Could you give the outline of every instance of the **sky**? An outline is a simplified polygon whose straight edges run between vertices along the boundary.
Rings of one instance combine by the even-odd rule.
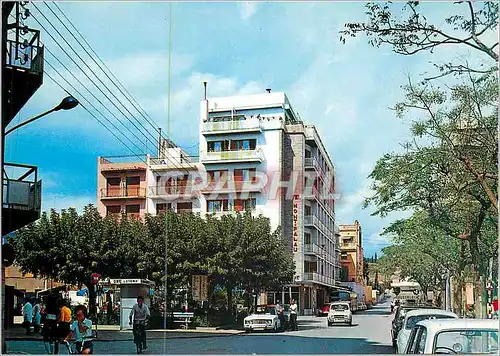
[[[363,37],[340,42],[338,33],[344,23],[364,20],[364,2],[225,2],[203,3],[172,3],[170,138],[193,155],[197,152],[200,101],[203,97],[203,80],[208,81],[208,97],[262,93],[268,88],[286,93],[293,107],[305,122],[316,125],[335,166],[337,187],[341,196],[336,203],[336,224],[352,223],[356,218],[362,226],[364,254],[369,257],[391,242],[379,233],[395,219],[408,216],[409,212],[397,212],[383,219],[372,215],[373,208],[362,209],[362,200],[372,194],[368,177],[377,160],[386,153],[401,150],[400,143],[409,137],[409,121],[398,119],[390,108],[403,98],[401,86],[407,83],[408,74],[415,79],[433,68],[428,61],[443,61],[457,55],[453,47],[413,56],[403,56],[392,53],[389,47],[372,48]],[[54,66],[92,102],[97,103],[63,68],[58,59],[105,104],[100,110],[131,138],[124,141],[132,151],[105,129],[81,106],[69,111],[59,111],[12,133],[6,138],[6,160],[37,165],[43,182],[43,209],[75,207],[79,209],[90,203],[96,204],[97,157],[136,153],[154,139],[154,135],[141,136],[131,124],[120,117],[118,109],[111,104],[69,58],[79,61],[68,44],[80,54],[89,67],[79,64],[88,73],[97,68],[44,3],[29,6],[32,15],[25,23],[41,30],[41,40],[54,57],[46,51],[45,71],[63,85],[69,88],[50,66]],[[169,4],[164,2],[58,2],[59,6],[117,78],[137,100],[154,126],[167,130],[169,35]],[[53,107],[67,94],[45,75],[43,85],[14,119],[15,124]],[[422,3],[422,8],[440,24],[458,6],[451,3]],[[42,12],[67,40],[67,45],[44,18]],[[98,76],[107,86],[110,82],[103,74]],[[50,35],[60,43],[70,56],[65,54]],[[45,26],[44,31],[35,19]],[[90,75],[98,86],[103,86]],[[61,17],[56,8],[48,4]]]

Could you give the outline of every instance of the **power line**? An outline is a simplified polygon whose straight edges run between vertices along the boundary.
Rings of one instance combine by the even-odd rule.
[[[112,105],[116,107],[121,114],[151,143],[156,147],[156,138],[152,141],[134,122],[118,107],[114,101],[110,99],[108,95],[102,91],[102,90],[89,76],[81,67],[67,52],[45,27],[32,15],[31,15],[34,19],[42,28],[56,43],[71,60],[84,74],[92,83],[108,100]],[[142,125],[142,123],[135,118],[135,117],[114,94],[102,81],[93,71],[88,65],[81,57],[73,48],[59,31],[38,8],[34,2],[33,5],[42,16],[51,26],[63,40],[71,49],[73,52],[94,75],[99,81],[111,94],[128,112],[135,119]],[[150,136],[151,134],[147,130],[146,131]]]
[[[156,132],[161,133],[159,129],[155,127],[154,123],[150,122],[153,121],[146,112],[146,114],[150,119],[150,120],[141,112],[113,80],[109,76],[103,68],[96,61],[92,56],[76,37],[73,33],[59,17],[46,2],[45,4],[47,7],[58,20],[77,42],[97,66],[106,76],[110,81],[120,92],[132,105],[137,112],[143,116],[147,123],[153,127]],[[139,107],[145,112],[145,110],[137,102],[130,93],[125,87],[116,77],[103,61],[93,49],[90,44],[89,44],[67,16],[64,13],[60,7],[54,2],[54,4],[65,18],[71,25],[80,36],[94,54],[99,60],[102,64],[110,73],[113,77],[123,88]],[[139,123],[144,128],[147,132],[147,130],[137,118],[120,102],[120,103]],[[173,165],[181,165],[181,162],[175,158],[171,157],[177,162]],[[48,22],[48,20],[40,10],[35,6],[37,9]],[[62,36],[56,28],[56,30],[58,33],[69,46],[68,42],[62,37]],[[107,86],[106,88],[116,99],[116,97]],[[167,134],[166,142],[172,142],[168,138]],[[99,80],[102,84],[102,81],[94,74]],[[72,47],[73,52],[77,53],[76,52]],[[80,56],[76,55],[83,61]],[[51,23],[51,25],[55,30],[55,28]],[[89,69],[91,68],[87,65],[86,65]],[[169,159],[170,163],[173,161]]]
[[[140,105],[137,101],[121,82],[120,82],[109,68],[99,56],[88,42],[62,10],[57,4],[56,2],[52,2],[54,5],[60,12],[71,26],[79,35],[85,43],[89,48],[91,52],[95,55],[103,67],[104,66],[106,68],[113,78],[112,80],[109,76],[96,61],[66,25],[49,6],[46,2],[45,4],[54,15],[63,25],[66,29],[68,31],[94,62],[103,72],[110,81],[117,87],[120,92],[145,119],[158,134],[161,131],[155,126],[154,121],[145,111]],[[125,92],[129,95],[129,97],[119,88],[122,87]],[[134,105],[139,106],[140,110]],[[116,83],[120,84],[119,87]],[[148,117],[143,114],[145,113]]]
[[[98,118],[80,101],[79,103],[90,115],[110,132],[115,138],[132,152],[136,156],[143,160],[142,156],[135,153],[133,149],[132,149],[124,142],[108,127]],[[98,112],[105,118],[105,116],[91,103],[80,94],[78,90],[71,85],[48,61],[46,61],[49,66],[70,85],[71,88],[82,97]],[[48,77],[64,91],[69,95],[75,96],[65,88],[47,72],[45,73]],[[116,126],[109,120],[108,120],[115,128],[116,130]],[[119,132],[123,134],[121,131],[117,130]],[[133,144],[135,143],[129,139]],[[124,136],[128,138],[125,134]],[[146,161],[143,162],[147,163]]]

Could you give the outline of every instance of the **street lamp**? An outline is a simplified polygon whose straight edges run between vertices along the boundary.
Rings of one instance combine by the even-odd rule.
[[[68,96],[63,99],[60,103],[60,104],[53,108],[47,111],[24,122],[13,127],[5,132],[4,136],[8,135],[9,133],[36,120],[53,112],[61,110],[69,110],[75,108],[79,103],[77,99],[71,96]]]

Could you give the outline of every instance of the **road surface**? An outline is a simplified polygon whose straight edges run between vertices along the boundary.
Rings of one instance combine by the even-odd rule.
[[[228,336],[215,336],[199,338],[191,338],[160,340],[150,340],[145,354],[257,354],[384,354],[393,353],[390,337],[390,330],[391,320],[389,303],[383,303],[370,310],[354,314],[352,327],[340,325],[331,327],[326,326],[326,318],[304,317],[299,317],[299,331],[273,334],[265,333],[257,333]],[[132,341],[94,341],[94,354],[130,354],[135,353],[135,347]],[[42,342],[32,341],[10,341],[8,345],[9,353],[26,354],[45,354]]]

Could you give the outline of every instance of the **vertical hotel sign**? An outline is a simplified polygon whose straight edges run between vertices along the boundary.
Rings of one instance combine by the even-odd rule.
[[[298,217],[298,212],[299,199],[299,195],[294,195],[293,198],[293,252],[298,254],[299,238]]]

